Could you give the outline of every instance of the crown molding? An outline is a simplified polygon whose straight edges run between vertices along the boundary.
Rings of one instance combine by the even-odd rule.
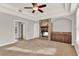
[[[66,16],[71,14],[71,13],[65,10],[63,12],[63,10],[58,14],[53,13],[55,14],[52,13],[52,11],[49,15],[49,12],[46,16],[45,13],[43,16],[39,15],[41,16],[37,15],[39,16],[35,17],[34,16],[29,14],[28,12],[24,13],[19,12],[17,8],[16,10],[16,8],[9,5],[10,4],[3,3],[1,4],[0,5],[0,12],[2,12],[16,16],[26,19],[36,21],[43,19],[50,18],[54,18]],[[62,13],[61,14],[61,12],[62,12]]]
[[[2,3],[1,5],[0,3],[0,12],[6,13],[9,14],[20,17],[26,19],[32,20],[35,21],[35,19],[38,19],[34,17],[28,14],[29,13],[24,14],[20,12],[15,8],[10,6],[7,4]]]

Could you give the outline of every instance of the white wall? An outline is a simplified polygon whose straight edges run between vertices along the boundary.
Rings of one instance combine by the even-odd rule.
[[[52,30],[55,32],[72,32],[72,20],[71,20],[64,18],[56,18],[52,19]]]
[[[78,8],[75,21],[75,31],[74,31],[76,34],[75,38],[76,36],[76,38],[74,42],[75,44],[74,45],[76,49],[78,56],[79,54],[79,8]]]
[[[75,39],[79,41],[79,8],[76,16],[77,17],[76,22],[76,31],[77,37],[76,35],[77,38]]]
[[[39,21],[35,22],[28,22],[28,39],[37,38],[39,37]]]
[[[15,16],[14,19],[15,20],[17,20],[23,22],[25,25],[25,29],[24,33],[26,37],[25,39],[28,40],[34,38],[34,25],[35,21],[33,21],[26,19],[20,18]]]
[[[14,40],[14,36],[13,32],[14,30],[13,25],[12,16],[8,15],[5,14],[5,15],[2,13],[0,13],[0,44],[7,43],[14,41],[16,40]]]
[[[26,39],[28,38],[28,23],[30,22],[24,19],[18,18],[13,18],[14,24],[15,26],[15,23],[20,22],[24,23],[23,24],[23,38]],[[18,35],[15,35],[16,40],[18,37]],[[19,34],[18,32],[17,34]]]
[[[30,36],[31,38],[34,37],[34,31],[33,27],[34,29],[34,25],[33,21],[27,20],[29,19],[25,19],[11,15],[3,13],[0,13],[0,45],[3,44],[9,43],[15,41],[14,34],[14,20],[20,20],[25,22],[26,27],[25,31],[26,29],[25,33],[26,31],[26,39],[29,39]]]
[[[34,23],[30,21],[29,23],[28,21],[28,38],[26,39],[30,39],[34,38]]]
[[[34,25],[34,37],[37,38],[39,37],[39,22],[36,22]]]

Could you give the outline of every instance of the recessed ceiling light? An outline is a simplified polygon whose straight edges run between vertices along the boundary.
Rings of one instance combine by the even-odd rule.
[[[22,10],[17,10],[20,12],[22,12]]]

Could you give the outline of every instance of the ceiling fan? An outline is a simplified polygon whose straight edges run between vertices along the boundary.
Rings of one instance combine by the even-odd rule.
[[[39,11],[39,12],[43,13],[43,9],[42,11],[41,8],[46,7],[46,4],[39,5],[36,3],[32,3],[33,7],[24,7],[24,9],[33,9],[32,13],[36,12],[34,11]]]

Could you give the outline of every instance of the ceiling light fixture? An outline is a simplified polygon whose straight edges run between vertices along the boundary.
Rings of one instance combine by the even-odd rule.
[[[33,10],[37,11],[38,9],[38,7],[33,7]]]
[[[22,10],[17,10],[20,12],[22,12]]]

